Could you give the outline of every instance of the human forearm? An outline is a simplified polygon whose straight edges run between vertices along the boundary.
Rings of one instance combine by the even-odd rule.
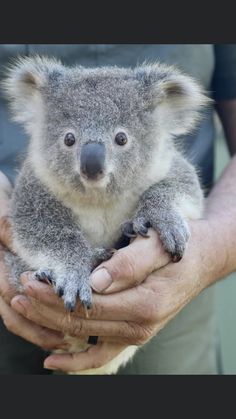
[[[211,238],[206,238],[206,240],[211,240],[213,246],[209,250],[211,253],[212,267],[213,273],[210,279],[210,283],[222,278],[227,275],[236,270],[236,189],[235,185],[236,173],[236,155],[231,161],[214,187],[206,200],[205,218],[209,222]]]

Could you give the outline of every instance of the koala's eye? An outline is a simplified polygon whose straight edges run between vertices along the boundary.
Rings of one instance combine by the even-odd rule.
[[[124,132],[120,132],[116,134],[115,139],[116,143],[121,146],[126,144],[128,140],[126,134]]]
[[[64,141],[65,145],[70,146],[72,146],[75,142],[75,137],[73,133],[67,133],[64,139]]]

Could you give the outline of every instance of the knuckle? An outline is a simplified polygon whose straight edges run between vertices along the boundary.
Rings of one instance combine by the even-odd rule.
[[[153,335],[153,329],[150,327],[136,325],[134,337],[134,341],[136,345],[142,345],[146,343]]]
[[[158,315],[158,311],[157,307],[155,303],[150,303],[152,304],[146,304],[148,305],[144,308],[146,309],[142,311],[142,316],[143,322],[147,323],[151,323],[156,320],[156,319]]]
[[[82,331],[82,321],[72,315],[66,315],[62,320],[62,332],[66,334],[67,333],[71,336],[77,336],[81,335]]]
[[[130,306],[129,310],[130,310],[133,319],[136,319],[136,322],[143,324],[149,324],[154,322],[157,320],[158,312],[158,306],[157,295],[155,291],[150,288],[145,288],[147,287],[141,285],[141,286],[137,287],[135,291],[136,291],[136,297]]]

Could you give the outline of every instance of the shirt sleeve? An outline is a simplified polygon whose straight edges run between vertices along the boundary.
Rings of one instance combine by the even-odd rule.
[[[218,100],[225,100],[236,99],[236,44],[214,44],[215,60],[215,69],[213,75],[211,88],[213,97],[213,99]]]

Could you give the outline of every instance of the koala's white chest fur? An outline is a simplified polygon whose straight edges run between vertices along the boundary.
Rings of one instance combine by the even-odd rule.
[[[112,247],[121,235],[121,224],[129,219],[132,215],[137,207],[138,200],[139,200],[140,195],[137,191],[127,197],[124,195],[118,200],[116,200],[108,205],[100,206],[95,205],[81,206],[79,201],[69,205],[78,221],[79,225],[92,246],[99,247]]]

